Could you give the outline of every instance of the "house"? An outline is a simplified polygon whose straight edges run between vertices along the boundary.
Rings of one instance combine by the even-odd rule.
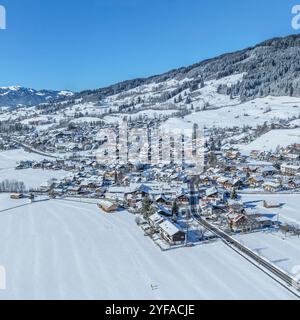
[[[300,173],[300,166],[298,165],[283,164],[282,166],[281,164],[281,172],[286,175],[295,175],[299,173]]]
[[[231,160],[235,160],[239,158],[241,155],[242,154],[238,151],[234,150],[229,150],[225,152],[224,156],[229,159]]]
[[[264,177],[272,176],[273,175],[277,173],[277,169],[273,166],[267,166],[265,167],[259,168],[258,172]]]
[[[231,191],[236,190],[242,187],[243,185],[242,181],[239,179],[230,179],[224,183],[224,188]]]
[[[250,157],[253,159],[258,159],[258,157],[260,153],[260,151],[256,150],[252,150],[250,154]]]
[[[289,153],[285,155],[285,159],[288,161],[295,162],[299,160],[300,160],[300,156],[299,154]]]
[[[199,179],[199,183],[206,186],[210,186],[212,183],[212,179],[208,176],[200,176]]]
[[[263,185],[264,190],[270,192],[275,192],[280,190],[282,186],[281,185],[279,182],[271,181],[267,181],[269,182],[265,182]]]
[[[264,182],[264,178],[261,176],[251,176],[250,178],[249,176],[248,182],[251,187],[260,187]]]
[[[120,207],[115,203],[113,203],[109,201],[105,200],[100,200],[98,204],[98,207],[104,211],[108,213],[115,212]]]
[[[206,198],[212,200],[217,199],[219,195],[218,196],[218,192],[217,188],[213,187],[206,190]]]
[[[215,205],[210,203],[207,204],[203,203],[201,207],[201,215],[205,216],[209,218],[217,218],[224,213],[225,209],[224,207],[219,205]]]
[[[166,207],[162,205],[157,205],[157,213],[164,216],[172,216],[172,214],[171,210]]]
[[[25,195],[21,193],[17,193],[19,194],[12,194],[10,197],[11,199],[16,200],[25,198]]]
[[[264,228],[268,228],[272,227],[275,223],[273,219],[271,219],[266,216],[262,215],[263,216],[256,217],[254,220],[254,227],[257,229]]]
[[[294,180],[290,180],[288,183],[288,187],[291,189],[296,189],[300,188],[300,179],[296,179]]]
[[[154,213],[156,214],[151,215],[148,220],[149,222],[149,224],[152,228],[156,230],[158,227],[158,225],[164,221],[165,221],[165,218],[159,214],[158,213]]]
[[[159,231],[162,238],[162,239],[166,240],[169,244],[174,245],[178,245],[183,243],[186,239],[186,235],[179,226],[175,224],[168,220],[166,220],[159,224]]]
[[[189,203],[190,199],[189,195],[183,191],[180,192],[180,193],[176,195],[176,199],[178,203],[178,204],[183,205],[185,205]]]
[[[172,203],[170,202],[172,202],[170,198],[169,198],[163,194],[162,194],[158,196],[157,196],[154,198],[155,202],[159,204],[162,204],[167,205]]]
[[[244,231],[248,229],[248,220],[246,216],[247,215],[230,212],[226,215],[226,216],[229,227],[233,232]]]
[[[81,187],[79,186],[69,186],[67,189],[67,193],[70,195],[78,195],[81,190]]]

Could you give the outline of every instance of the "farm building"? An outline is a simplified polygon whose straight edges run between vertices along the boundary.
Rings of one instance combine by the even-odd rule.
[[[116,204],[106,200],[100,200],[98,204],[98,207],[104,211],[108,213],[115,212],[118,208],[119,206]]]

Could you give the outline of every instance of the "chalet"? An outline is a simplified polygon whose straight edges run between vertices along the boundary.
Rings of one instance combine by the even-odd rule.
[[[283,174],[290,175],[295,175],[299,173],[300,173],[300,166],[298,165],[283,164],[281,167],[281,171]]]
[[[100,200],[98,204],[98,207],[107,213],[115,212],[120,207],[115,203],[113,203],[109,201],[105,200]]]
[[[300,187],[300,179],[296,179],[292,180],[289,180],[288,185],[289,188],[292,189],[299,189]]]
[[[282,188],[281,183],[273,181],[269,181],[264,183],[262,184],[264,185],[262,185],[265,191],[271,192],[275,192],[280,190]]]
[[[285,158],[285,160],[293,162],[299,161],[300,160],[300,156],[299,154],[289,153],[287,154],[286,154],[284,158]]]
[[[166,240],[169,244],[174,245],[178,245],[183,243],[186,239],[186,235],[179,226],[175,224],[168,220],[166,220],[159,224],[159,231],[162,238],[162,239]]]
[[[217,218],[225,212],[225,207],[223,206],[215,205],[211,203],[205,204],[204,202],[202,206],[201,204],[201,214],[209,218]]]
[[[260,153],[260,151],[256,150],[252,150],[250,154],[250,157],[253,159],[258,159],[258,157]]]
[[[171,202],[171,199],[163,194],[160,195],[155,197],[154,199],[156,203],[161,204],[167,205],[171,204],[172,200]]]
[[[264,177],[272,176],[273,175],[277,173],[277,169],[275,167],[271,166],[265,166],[267,167],[263,167],[259,168],[258,172]]]
[[[178,204],[182,205],[187,204],[189,203],[190,199],[189,195],[186,192],[182,191],[176,195],[176,199],[178,203]]]
[[[170,209],[162,205],[158,205],[157,204],[156,211],[159,215],[166,216],[170,216],[168,217],[172,216],[172,213]]]
[[[242,154],[238,151],[234,150],[229,150],[225,152],[224,155],[227,159],[234,160],[238,159],[241,155]]]
[[[81,187],[79,186],[69,186],[67,189],[67,193],[70,195],[79,195],[77,194],[81,191]]]
[[[251,176],[250,178],[249,176],[248,182],[251,187],[260,187],[264,182],[265,181],[263,177],[261,176]]]
[[[212,179],[208,176],[200,176],[199,179],[200,184],[207,186],[210,186],[212,183]]]
[[[244,231],[248,229],[248,220],[246,216],[247,215],[242,214],[232,213],[231,212],[226,215],[226,216],[228,224],[231,230],[231,231],[235,232]]]
[[[165,218],[159,214],[158,213],[154,213],[156,214],[151,215],[148,220],[149,220],[149,224],[153,229],[158,230],[158,228],[159,224],[163,222],[164,220],[165,222]]]
[[[242,187],[243,185],[242,181],[239,179],[230,179],[224,183],[224,188],[231,191],[236,190]]]
[[[213,187],[206,190],[206,198],[212,200],[217,199],[219,197],[218,190],[217,188]]]
[[[252,226],[256,229],[270,228],[270,227],[274,226],[275,222],[274,219],[270,219],[269,217],[263,215],[258,217],[257,216],[254,220],[254,225]]]
[[[225,183],[227,183],[229,180],[229,178],[225,177],[221,177],[217,179],[217,183],[222,187],[224,187]]]

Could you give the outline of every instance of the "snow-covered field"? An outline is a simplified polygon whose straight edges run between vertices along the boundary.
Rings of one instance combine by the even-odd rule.
[[[108,123],[117,123],[121,121],[126,117],[131,118],[131,120],[138,120],[139,117],[146,117],[150,119],[158,118],[162,116],[166,116],[171,115],[179,111],[177,110],[173,109],[167,110],[154,110],[150,109],[152,110],[141,111],[136,113],[128,114],[117,114],[105,116],[103,120]]]
[[[21,170],[7,169],[5,170],[0,170],[0,181],[9,180],[13,180],[22,181],[24,182],[27,189],[33,188],[37,188],[51,179],[57,179],[59,180],[63,178],[69,174],[65,171],[61,170],[58,171],[37,169],[27,169]]]
[[[223,128],[242,127],[246,125],[255,126],[264,124],[264,122],[271,123],[279,119],[288,119],[294,117],[292,116],[298,117],[300,112],[300,98],[282,97],[270,97],[256,99],[252,101],[231,106],[227,103],[223,105],[224,107],[217,110],[209,110],[197,112],[187,116],[183,119],[169,119],[164,125],[171,129],[180,127],[187,128],[191,127],[191,123],[196,123],[201,127],[205,126],[209,128],[214,126]]]
[[[300,127],[295,129],[273,130],[265,134],[251,143],[247,145],[242,145],[238,148],[244,153],[248,153],[253,150],[266,151],[275,151],[278,146],[282,147],[286,147],[294,143],[299,143],[300,139]]]
[[[260,194],[262,195],[255,194],[251,194],[253,195],[247,194],[242,196],[242,200],[256,207],[256,208],[260,212],[268,214],[279,214],[279,218],[280,220],[290,224],[300,224],[300,194]],[[283,204],[282,208],[269,209],[263,208],[263,201],[265,200],[271,203]]]
[[[32,161],[41,161],[47,157],[39,155],[32,153],[28,153],[21,149],[16,150],[12,150],[3,152],[0,152],[0,181],[7,180],[5,179],[11,180],[24,181],[26,188],[35,188],[40,187],[41,184],[45,183],[52,178],[61,179],[69,174],[63,170],[57,171],[53,171],[38,169],[34,169],[16,170],[14,169],[17,163],[21,161],[31,160]]]
[[[100,211],[95,204],[88,204],[58,200],[52,200],[27,205],[10,211],[0,213],[0,264],[6,268],[7,278],[7,290],[0,291],[0,299],[114,299],[287,299],[294,298],[286,290],[237,254],[232,251],[221,242],[195,247],[162,252],[142,232],[135,224],[134,217],[125,212],[108,215]],[[152,286],[157,286],[157,290],[152,290]]]
[[[2,151],[0,153],[0,170],[14,168],[18,162],[23,161],[28,161],[26,160],[33,161],[40,161],[46,158],[47,157],[43,156],[37,154],[25,152],[23,149],[16,149],[18,150]]]
[[[6,193],[0,193],[0,212],[4,210],[19,206],[23,205],[28,203],[29,201],[28,199],[24,199],[14,200],[10,199],[10,194]]]
[[[278,232],[274,232],[272,233],[268,232],[262,233],[256,233],[244,235],[234,236],[245,245],[277,266],[294,277],[296,268],[300,266],[300,238],[293,236],[285,237],[282,233]]]
[[[245,235],[236,236],[241,242],[285,271],[295,277],[294,273],[300,264],[300,238],[290,235],[286,236],[280,232],[262,232]],[[264,194],[258,195],[252,194],[254,195],[243,195],[242,199],[249,207],[253,207],[260,213],[272,215],[278,215],[280,221],[295,225],[296,224],[300,225],[300,194],[282,194],[270,195]],[[282,204],[282,208],[267,209],[263,207],[263,201],[265,200],[270,203]]]

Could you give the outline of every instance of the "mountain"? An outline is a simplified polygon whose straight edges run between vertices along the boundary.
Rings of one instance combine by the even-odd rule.
[[[250,100],[259,97],[263,97],[268,95],[281,96],[300,96],[300,35],[291,35],[283,38],[276,38],[265,41],[255,46],[239,51],[222,55],[190,66],[170,71],[166,73],[148,78],[125,81],[105,88],[81,92],[77,97],[89,101],[93,102],[101,100],[109,96],[125,92],[143,85],[158,84],[162,84],[174,80],[179,82],[185,79],[184,83],[179,84],[175,90],[165,92],[156,100],[160,102],[165,102],[180,92],[190,88],[195,89],[205,81],[220,79],[237,74],[243,74],[243,77],[237,83],[230,87],[225,85],[218,88],[219,92],[225,94],[239,97],[241,101]]]
[[[73,96],[73,93],[69,91],[63,91],[41,90],[38,91],[33,89],[16,86],[12,86],[8,87],[0,87],[0,106],[5,107],[30,106],[37,105],[43,103],[47,103],[64,99],[67,97]]]
[[[203,99],[203,89],[209,81],[215,81],[217,93],[243,102],[260,97],[273,96],[300,96],[300,35],[291,35],[286,37],[270,39],[259,44],[236,52],[226,54],[185,67],[170,71],[166,73],[146,78],[125,81],[107,87],[94,90],[88,90],[78,93],[50,91],[44,90],[40,91],[19,87],[0,88],[0,106],[10,106],[14,107],[19,105],[30,106],[48,102],[48,104],[65,100],[70,104],[80,101],[85,103],[108,104],[107,98],[119,95],[114,101],[110,100],[121,108],[141,104],[147,107],[164,103],[174,103],[174,98],[182,104],[182,99],[187,102],[196,102]],[[239,75],[236,82],[229,83],[225,82],[231,77]],[[208,94],[206,103],[210,103]]]

